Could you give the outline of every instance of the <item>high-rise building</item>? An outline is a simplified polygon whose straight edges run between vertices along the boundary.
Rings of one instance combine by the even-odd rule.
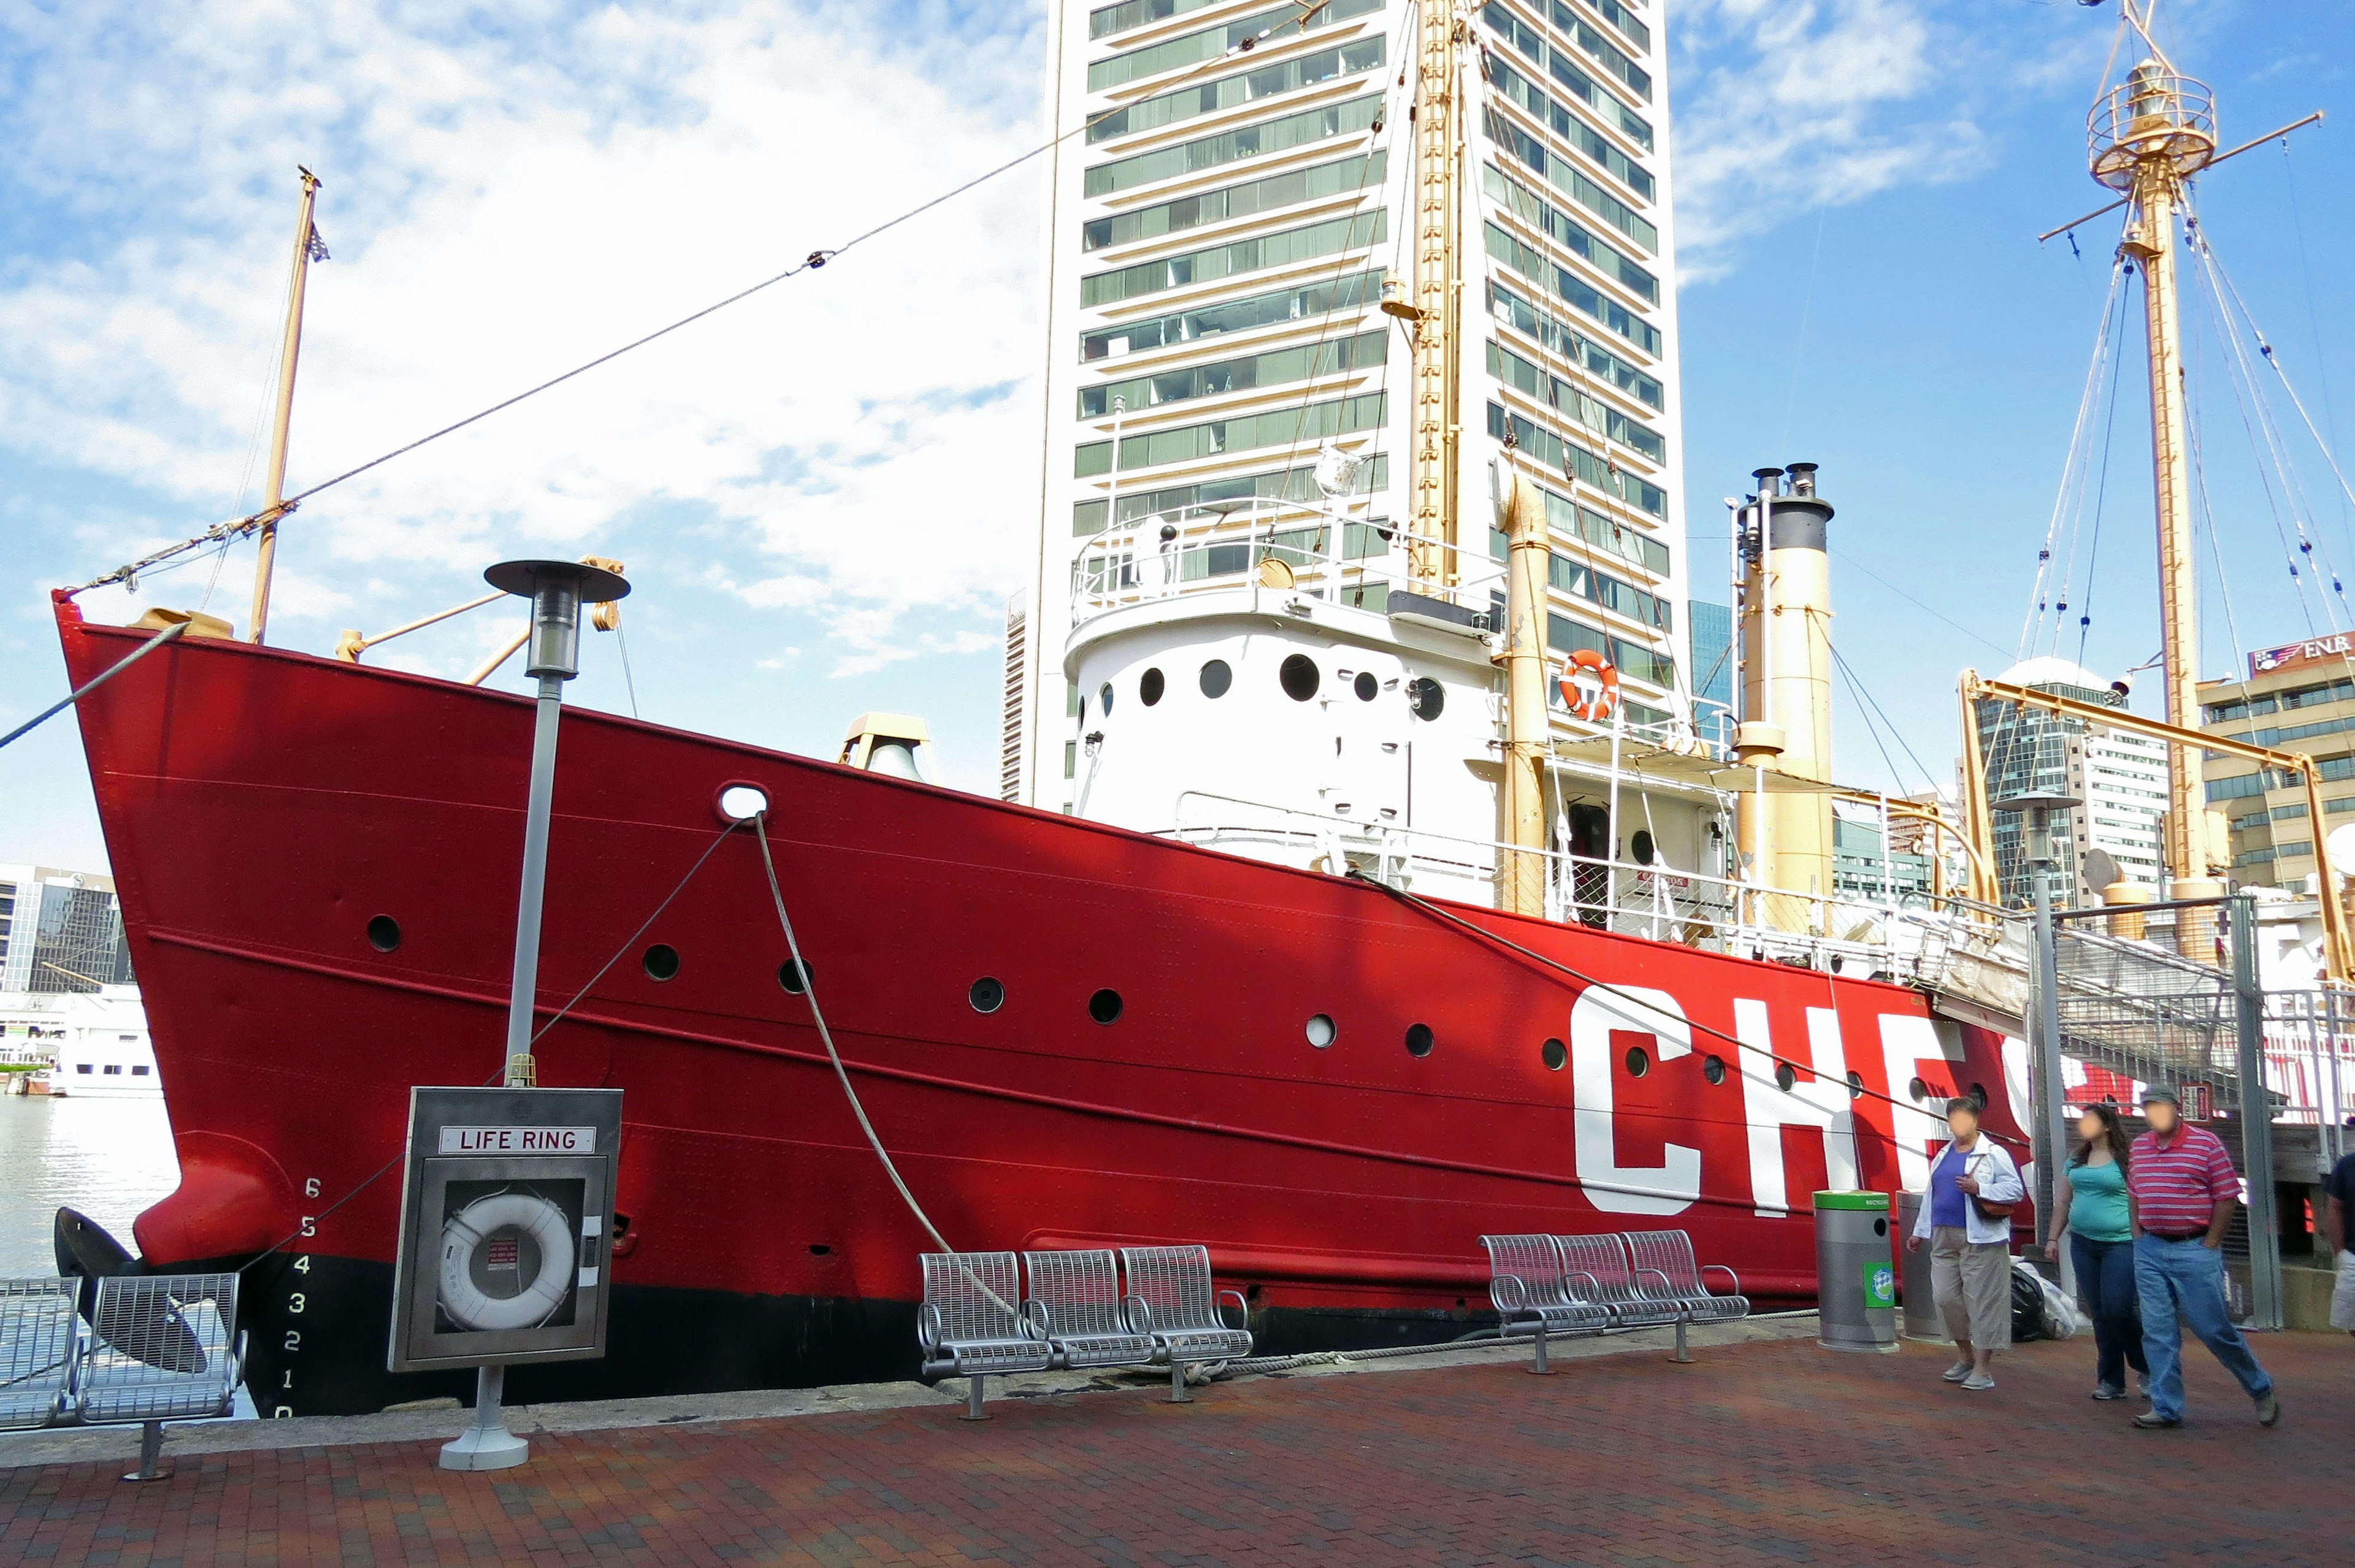
[[[119,905],[111,877],[21,864],[0,866],[0,992],[96,992],[101,987],[133,984]]]
[[[2301,890],[2319,869],[2318,846],[2326,843],[2334,828],[2355,820],[2355,796],[2344,784],[2355,777],[2355,639],[2340,634],[2248,654],[2248,678],[2201,683],[2199,688],[2204,728],[2258,745],[2310,754],[2316,763],[2325,819],[2319,826],[2310,820],[2304,780],[2211,753],[2204,771],[2208,809],[2227,818],[2234,881]]]
[[[1731,607],[1696,599],[1688,603],[1690,681],[1695,705],[1695,724],[1704,740],[1722,752],[1732,747],[1736,716],[1733,680],[1734,619]]]
[[[2062,795],[2084,804],[2052,819],[2057,901],[2065,905],[2099,904],[2106,878],[2095,880],[2103,863],[2091,854],[2100,850],[2124,880],[2155,886],[2161,882],[2160,828],[2168,800],[2168,755],[2165,742],[2137,734],[2095,729],[2073,719],[1981,699],[1977,714],[1989,802],[2024,795]],[[2048,656],[2030,659],[2001,675],[2002,681],[2092,704],[2125,709],[2128,697],[2123,683],[2109,683],[2064,658]],[[2024,904],[2032,893],[2021,814],[1997,810],[1993,815],[1996,868],[2003,903]]]
[[[1071,805],[1084,718],[1062,668],[1076,566],[1104,530],[1148,528],[1194,573],[1243,575],[1275,550],[1357,561],[1406,549],[1417,420],[1412,298],[1429,227],[1452,209],[1461,279],[1452,379],[1463,450],[1452,527],[1458,550],[1498,554],[1485,476],[1490,462],[1513,466],[1541,487],[1553,550],[1547,639],[1558,658],[1585,648],[1615,666],[1629,723],[1689,721],[1682,496],[1672,471],[1679,415],[1664,37],[1642,0],[1488,0],[1455,47],[1463,153],[1445,200],[1411,111],[1431,32],[1411,1],[1057,0],[1050,27],[1054,124],[1073,134],[1052,154],[1043,501],[1036,579],[1010,627],[1003,794],[1038,805]],[[1241,511],[1267,531],[1225,552],[1189,545]],[[1356,459],[1345,497],[1327,505],[1316,484],[1318,459]]]

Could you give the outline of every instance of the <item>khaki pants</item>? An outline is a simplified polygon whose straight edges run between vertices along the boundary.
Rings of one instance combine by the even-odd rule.
[[[1931,1241],[1934,1297],[1947,1334],[1958,1341],[1967,1339],[1977,1350],[1992,1351],[2009,1348],[2011,1342],[2010,1263],[2008,1245],[2003,1243],[1971,1243],[1963,1228],[1938,1226],[1933,1229]]]

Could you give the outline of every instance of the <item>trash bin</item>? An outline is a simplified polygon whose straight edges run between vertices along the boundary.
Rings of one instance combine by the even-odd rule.
[[[1898,1222],[1890,1239],[1900,1270],[1903,1338],[1940,1344],[1952,1344],[1934,1303],[1931,1255],[1926,1244],[1918,1251],[1905,1251],[1904,1239],[1913,1232],[1925,1195],[1922,1193],[1902,1190],[1897,1196]]]
[[[1888,1194],[1875,1191],[1819,1191],[1814,1194],[1819,1307],[1819,1345],[1832,1349],[1891,1353],[1898,1350],[1896,1325],[1896,1273],[1891,1252]]]

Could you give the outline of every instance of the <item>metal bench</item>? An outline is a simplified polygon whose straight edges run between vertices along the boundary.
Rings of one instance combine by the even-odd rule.
[[[1583,1275],[1572,1278],[1560,1241],[1550,1234],[1486,1235],[1479,1239],[1490,1256],[1490,1296],[1500,1318],[1499,1334],[1508,1338],[1529,1334],[1534,1342],[1533,1374],[1549,1375],[1548,1336],[1600,1332],[1614,1325],[1612,1308],[1596,1298],[1595,1283]]]
[[[0,1429],[37,1428],[54,1424],[62,1418],[69,1400],[80,1328],[76,1307],[76,1280],[38,1277],[0,1280]]]
[[[1655,1232],[1634,1235],[1604,1234],[1558,1237],[1573,1276],[1582,1272],[1596,1281],[1596,1298],[1611,1307],[1617,1325],[1624,1327],[1674,1326],[1676,1333],[1675,1362],[1690,1363],[1688,1328],[1694,1320],[1724,1320],[1748,1314],[1747,1299],[1710,1296],[1700,1284],[1689,1236],[1683,1232]],[[1688,1275],[1689,1283],[1679,1285],[1678,1275]]]
[[[85,1425],[136,1422],[143,1425],[140,1469],[125,1479],[151,1480],[171,1474],[159,1464],[164,1420],[218,1419],[229,1413],[242,1372],[242,1347],[235,1329],[238,1275],[229,1273],[200,1275],[112,1275],[98,1280],[91,1336],[74,1376],[75,1415]]]
[[[1689,1233],[1677,1230],[1626,1233],[1625,1239],[1639,1285],[1650,1295],[1673,1302],[1682,1313],[1677,1320],[1677,1360],[1689,1360],[1685,1332],[1689,1322],[1732,1321],[1750,1315],[1750,1302],[1742,1293],[1738,1275],[1725,1264],[1698,1265]],[[1732,1285],[1732,1295],[1713,1295],[1707,1287],[1702,1275],[1710,1269],[1725,1273]]]
[[[1148,1364],[1167,1365],[1171,1374],[1170,1403],[1189,1403],[1183,1385],[1186,1365],[1248,1356],[1254,1341],[1249,1330],[1226,1328],[1220,1314],[1220,1301],[1231,1296],[1248,1319],[1248,1303],[1234,1290],[1214,1291],[1207,1248],[1199,1245],[1124,1247],[1120,1253],[1129,1289],[1125,1304],[1130,1328],[1151,1339],[1154,1349]]]
[[[160,1462],[164,1421],[220,1418],[230,1413],[242,1371],[242,1340],[236,1331],[237,1275],[108,1275],[91,1282],[76,1277],[0,1281],[0,1428],[137,1424],[143,1427],[139,1469],[123,1479],[146,1481],[171,1474]],[[87,1330],[78,1312],[85,1294],[90,1303]]]
[[[1133,1330],[1120,1287],[1117,1258],[1111,1249],[1026,1253],[1022,1256],[1028,1292],[1023,1309],[1033,1331],[1049,1342],[1057,1366],[1069,1369],[1146,1365],[1154,1362],[1156,1347],[1151,1335]]]
[[[986,1375],[1046,1371],[1053,1364],[1053,1349],[1022,1307],[1017,1255],[1009,1252],[922,1253],[925,1294],[918,1317],[918,1341],[923,1353],[922,1374],[928,1381],[954,1375],[967,1378],[969,1397],[964,1420],[987,1419],[984,1405]]]

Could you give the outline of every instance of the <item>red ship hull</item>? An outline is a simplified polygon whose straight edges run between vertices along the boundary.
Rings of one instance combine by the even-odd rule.
[[[922,1234],[858,1133],[801,998],[779,985],[784,946],[750,833],[723,843],[620,962],[589,983],[722,832],[717,792],[741,781],[766,790],[777,869],[828,1021],[878,1131],[935,1223],[961,1248],[1199,1240],[1273,1348],[1449,1339],[1476,1326],[1486,1305],[1480,1233],[1681,1227],[1766,1300],[1813,1296],[1811,1191],[1828,1180],[1826,1133],[1800,1125],[1753,1136],[1756,1088],[1730,1037],[1763,1022],[1776,1057],[1828,1067],[1845,1041],[1859,1184],[1899,1186],[1889,1091],[1989,1086],[1991,1129],[2011,1135],[1997,1038],[1965,1029],[1960,1061],[1885,1047],[1927,1035],[1923,1000],[1906,989],[1452,905],[1448,912],[1608,985],[1664,992],[1691,1019],[1690,1049],[1622,1027],[1560,1069],[1582,982],[1370,886],[579,709],[563,720],[538,999],[543,1019],[588,987],[538,1047],[542,1083],[625,1090],[610,1356],[515,1373],[515,1399],[778,1385],[912,1373]],[[186,638],[84,699],[79,717],[183,1168],[183,1186],[137,1222],[141,1253],[160,1265],[269,1256],[248,1276],[255,1397],[264,1413],[367,1409],[459,1385],[383,1371],[399,1181],[409,1087],[485,1082],[500,1065],[531,725],[527,699],[273,649]],[[59,632],[77,684],[132,653],[148,633],[89,624],[62,599]],[[639,950],[661,943],[680,955],[675,978],[651,978]],[[1647,1176],[1696,1192],[1641,1213]],[[984,976],[1004,984],[1004,1006],[977,1012],[967,989]],[[1122,998],[1116,1022],[1097,1023],[1089,998],[1108,988]],[[1303,1035],[1318,1013],[1337,1029],[1327,1050]],[[1435,1041],[1419,1057],[1403,1043],[1416,1023]]]

